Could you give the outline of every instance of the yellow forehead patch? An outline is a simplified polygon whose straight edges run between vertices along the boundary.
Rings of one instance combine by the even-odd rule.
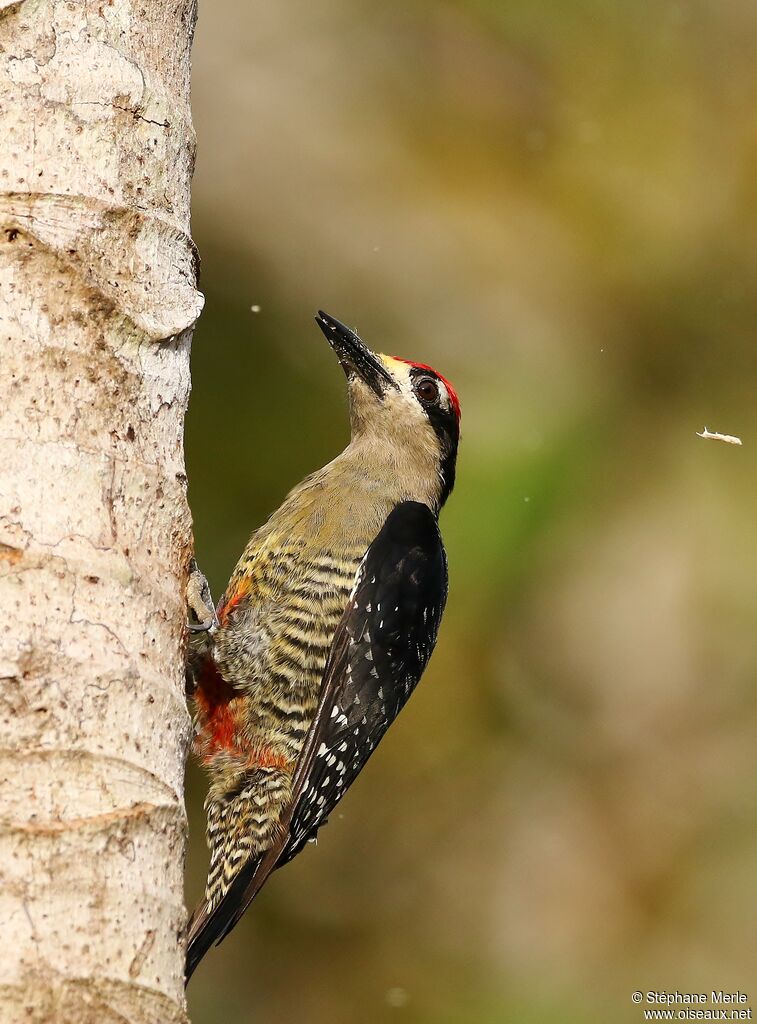
[[[383,363],[392,375],[397,379],[402,380],[407,378],[410,372],[411,366],[407,361],[384,354],[378,354],[378,357]]]

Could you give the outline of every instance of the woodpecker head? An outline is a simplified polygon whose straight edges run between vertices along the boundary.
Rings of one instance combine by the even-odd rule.
[[[352,439],[378,444],[395,455],[398,465],[417,466],[419,473],[430,467],[438,480],[437,506],[442,507],[454,485],[456,457],[460,433],[460,404],[454,388],[444,377],[427,365],[372,352],[350,328],[320,310],[316,321],[339,359],[348,381]]]

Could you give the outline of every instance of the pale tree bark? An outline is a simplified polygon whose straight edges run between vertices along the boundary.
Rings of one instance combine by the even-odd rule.
[[[0,0],[0,642],[0,1021],[117,1024],[183,1021],[183,868],[185,837],[183,774],[189,726],[183,695],[184,590],[191,540],[181,437],[189,384],[188,358],[191,328],[201,308],[194,249],[189,236],[189,187],[195,148],[189,108],[189,64],[195,0]]]

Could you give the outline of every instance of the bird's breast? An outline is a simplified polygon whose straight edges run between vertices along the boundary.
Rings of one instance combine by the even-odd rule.
[[[236,782],[239,774],[260,767],[279,767],[288,771],[293,770],[317,705],[322,677],[336,628],[343,613],[368,541],[331,550],[320,549],[312,553],[300,544],[278,545],[275,550],[241,561],[242,573],[236,573],[219,608],[220,627],[215,638],[213,660],[200,680],[196,696],[197,720],[195,750],[224,790]]]

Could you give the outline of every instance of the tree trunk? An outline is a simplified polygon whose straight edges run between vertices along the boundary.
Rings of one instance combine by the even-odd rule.
[[[191,543],[182,447],[191,329],[203,302],[196,288],[196,257],[189,233],[189,187],[195,147],[189,108],[189,62],[195,0],[0,0],[0,682],[0,1021],[116,1024],[184,1021],[183,972],[184,763],[189,730],[183,695],[184,588]]]

